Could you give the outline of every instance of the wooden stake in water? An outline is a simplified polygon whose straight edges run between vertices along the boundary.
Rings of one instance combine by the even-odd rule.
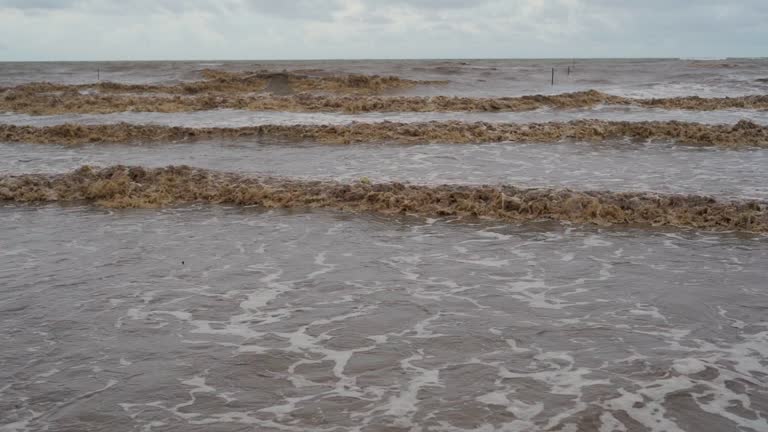
[[[568,66],[567,71],[567,75],[570,76],[571,72],[571,66]]]
[[[552,68],[552,72],[551,85],[554,86],[555,76],[555,68]]]
[[[100,81],[100,68],[97,68],[97,81]]]

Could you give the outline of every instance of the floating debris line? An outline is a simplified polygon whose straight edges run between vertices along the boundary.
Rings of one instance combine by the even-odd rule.
[[[200,72],[204,80],[182,82],[174,84],[130,84],[104,81],[85,84],[62,84],[46,82],[34,82],[12,87],[0,88],[0,92],[7,91],[19,94],[39,94],[54,93],[77,94],[83,92],[96,92],[104,94],[118,94],[133,93],[191,95],[207,93],[248,93],[278,90],[285,93],[314,92],[361,94],[375,94],[391,90],[407,88],[423,85],[446,84],[448,81],[429,81],[411,80],[393,76],[354,74],[309,74],[296,71],[275,72],[269,71],[241,72],[228,72],[208,69]]]
[[[111,143],[151,143],[174,142],[205,139],[233,139],[251,137],[290,141],[313,141],[325,143],[346,144],[380,142],[414,144],[423,143],[555,142],[563,140],[596,141],[628,139],[646,141],[668,141],[684,144],[732,148],[755,147],[768,147],[768,127],[743,120],[734,125],[712,125],[674,121],[654,121],[638,122],[591,120],[576,120],[567,122],[529,123],[530,124],[468,123],[457,121],[435,121],[419,123],[353,123],[346,125],[267,125],[231,128],[196,128],[122,123],[103,125],[68,124],[40,127],[32,126],[0,125],[0,141],[11,142],[60,144]]]
[[[284,95],[276,94],[235,94],[231,92],[198,91],[170,93],[161,91],[164,86],[152,86],[152,91],[135,89],[134,93],[114,94],[98,90],[112,86],[131,86],[121,84],[103,83],[98,85],[97,92],[89,93],[84,90],[67,90],[68,86],[49,84],[38,84],[34,91],[22,89],[9,89],[0,93],[0,112],[13,112],[34,115],[50,115],[72,113],[161,112],[169,113],[221,109],[231,109],[259,111],[315,112],[339,112],[352,113],[375,112],[521,112],[545,108],[558,109],[571,109],[590,108],[603,105],[634,106],[649,108],[703,111],[730,109],[768,110],[768,95],[715,98],[703,98],[694,96],[660,99],[637,99],[611,95],[594,90],[554,95],[540,95],[494,98],[446,96],[374,96],[365,94],[349,95],[304,93]]]
[[[115,208],[149,208],[192,203],[221,203],[263,206],[269,208],[325,208],[359,212],[470,217],[515,222],[538,220],[553,220],[604,225],[624,224],[654,226],[676,226],[718,231],[726,230],[768,232],[768,204],[756,201],[719,201],[711,197],[691,195],[673,195],[643,192],[580,191],[539,188],[528,189],[511,186],[415,185],[395,183],[313,181],[270,177],[257,177],[179,166],[149,169],[140,167],[115,166],[99,169],[86,166],[66,174],[0,175],[0,200],[35,203],[84,200]]]

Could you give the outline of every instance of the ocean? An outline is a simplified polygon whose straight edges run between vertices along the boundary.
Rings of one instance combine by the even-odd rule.
[[[768,59],[565,59],[561,60],[472,60],[215,62],[0,63],[0,291],[0,431],[457,431],[765,431],[768,423]],[[403,80],[333,79],[346,74],[396,76]],[[218,87],[196,87],[205,69],[223,73],[207,79]],[[98,85],[98,79],[127,86]]]

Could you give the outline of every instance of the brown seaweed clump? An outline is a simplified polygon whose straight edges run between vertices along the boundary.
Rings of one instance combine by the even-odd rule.
[[[410,88],[419,85],[432,85],[447,84],[447,81],[434,81],[412,80],[394,76],[368,75],[362,74],[334,74],[315,71],[272,72],[268,71],[252,72],[231,72],[212,70],[203,71],[203,76],[210,80],[239,80],[245,77],[250,78],[256,77],[270,83],[271,87],[281,87],[285,89],[282,93],[321,92],[332,93],[373,94],[399,89]]]
[[[24,84],[16,87],[0,89],[2,91],[31,95],[40,94],[64,94],[70,97],[81,93],[96,92],[100,94],[153,94],[176,95],[197,95],[209,93],[221,94],[234,93],[253,93],[265,91],[280,94],[292,94],[302,92],[313,92],[361,94],[371,94],[429,84],[445,84],[447,81],[420,81],[391,76],[352,74],[311,75],[294,72],[271,72],[267,71],[247,72],[228,72],[208,69],[200,72],[204,80],[165,85],[147,84],[128,84],[112,82],[103,82],[72,85],[43,82]]]
[[[71,90],[61,92],[52,84],[41,84],[38,92],[16,88],[0,93],[0,111],[42,115],[74,113],[155,112],[183,112],[218,109],[232,109],[260,111],[317,112],[342,112],[351,113],[374,112],[521,112],[544,108],[561,109],[591,108],[599,105],[636,106],[648,108],[706,111],[729,109],[745,109],[768,110],[768,95],[715,98],[702,98],[696,96],[654,99],[636,99],[610,95],[593,90],[555,95],[536,95],[515,97],[487,98],[444,96],[423,97],[419,96],[371,96],[370,93],[381,91],[388,79],[366,77],[364,87],[356,87],[357,78],[325,78],[321,85],[311,84],[328,92],[335,86],[340,93],[343,88],[360,90],[351,91],[356,95],[338,95],[302,93],[293,95],[294,87],[304,90],[308,84],[292,84],[276,78],[262,82],[260,78],[249,78],[243,80],[253,79],[251,91],[257,88],[270,89],[276,94],[237,94],[222,89],[231,84],[217,83],[217,92],[193,88],[189,91],[156,93],[136,89],[136,94],[113,94],[109,93],[87,94]]]
[[[239,78],[217,78],[166,85],[148,84],[131,84],[106,81],[94,83],[73,85],[44,82],[37,82],[25,84],[10,88],[0,89],[2,91],[24,95],[33,95],[44,94],[62,97],[71,97],[84,94],[141,94],[181,95],[192,95],[208,93],[247,93],[263,91],[267,87],[268,81],[258,76],[244,76]]]
[[[0,111],[23,113],[34,115],[52,115],[70,113],[94,113],[101,114],[130,111],[137,112],[183,112],[220,109],[233,109],[259,111],[316,112],[343,112],[350,113],[373,112],[473,112],[528,111],[546,107],[561,109],[590,107],[607,103],[621,103],[622,99],[596,92],[583,92],[549,96],[529,96],[491,99],[441,96],[427,97],[395,97],[318,95],[306,93],[291,96],[269,95],[239,95],[211,93],[194,96],[174,95],[146,95],[84,94],[76,92],[52,93],[19,92],[13,89],[0,96]]]
[[[633,192],[618,193],[605,191],[587,192],[547,189],[526,189],[509,186],[482,186],[448,185],[430,186],[389,183],[376,184],[366,180],[352,184],[323,181],[311,181],[264,177],[249,177],[181,166],[151,169],[121,166],[97,169],[85,166],[71,173],[54,175],[37,174],[0,176],[0,201],[35,202],[75,201],[83,200],[94,201],[104,206],[122,208],[156,207],[190,203],[227,203],[241,205],[256,205],[271,208],[327,208],[358,212],[469,217],[508,221],[554,220],[605,225],[621,224],[688,227],[707,230],[732,230],[768,233],[768,204],[756,201],[722,202],[710,197]]]
[[[628,122],[624,121],[578,120],[569,122],[532,123],[528,124],[466,123],[458,121],[411,123],[353,123],[346,125],[269,125],[234,128],[195,128],[121,123],[105,125],[90,125],[68,124],[47,127],[0,125],[0,141],[49,144],[136,143],[174,142],[205,139],[232,139],[254,137],[284,141],[313,141],[325,143],[346,144],[377,142],[414,144],[425,143],[457,143],[530,142],[550,143],[564,140],[597,141],[629,139],[643,141],[667,141],[691,145],[720,146],[728,148],[757,147],[768,147],[768,128],[745,120],[733,125],[712,125],[673,121]]]

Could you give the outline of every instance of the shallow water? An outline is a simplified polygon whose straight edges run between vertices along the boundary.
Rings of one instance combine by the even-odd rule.
[[[602,230],[546,224],[496,226],[414,218],[389,219],[329,212],[308,213],[205,207],[158,211],[108,211],[79,207],[5,207],[1,209],[0,332],[4,349],[0,351],[0,408],[4,430],[177,430],[191,431],[414,430],[415,424],[433,431],[500,430],[760,431],[768,429],[768,289],[765,284],[768,250],[764,237],[638,230]]]
[[[768,125],[768,111],[751,110],[688,111],[625,107],[603,106],[592,109],[562,110],[544,109],[526,112],[405,112],[352,114],[328,113],[259,112],[235,110],[217,110],[180,113],[128,112],[108,114],[73,114],[42,116],[12,113],[0,113],[0,123],[21,125],[48,126],[69,123],[92,124],[111,124],[121,122],[186,127],[239,127],[274,124],[284,125],[307,124],[349,124],[353,122],[373,123],[386,121],[404,123],[435,121],[452,121],[506,123],[563,122],[575,120],[592,119],[615,121],[680,121],[710,124],[734,124],[742,120],[748,120],[758,124]]]
[[[96,82],[98,69],[102,80],[130,83],[172,83],[199,79],[199,71],[208,68],[236,71],[269,70],[306,70],[325,73],[357,73],[401,76],[405,78],[421,80],[450,80],[448,85],[428,86],[407,90],[408,94],[447,94],[473,96],[500,96],[563,92],[596,89],[613,94],[634,97],[666,97],[692,95],[713,97],[768,93],[768,81],[758,81],[768,77],[768,59],[726,59],[702,62],[690,60],[666,59],[633,59],[617,60],[595,59],[561,60],[432,60],[286,61],[196,62],[110,62],[0,63],[0,85],[13,85],[34,81],[48,81],[73,84]],[[551,85],[551,69],[556,68],[556,85]],[[566,69],[573,66],[573,73],[569,76]]]
[[[480,221],[200,206],[154,210],[108,210],[80,203],[58,206],[0,205],[0,432],[73,431],[441,431],[760,432],[768,430],[768,240],[765,236],[704,233],[679,229],[600,228],[556,223],[496,224]],[[85,165],[129,164],[149,167],[184,164],[224,171],[317,179],[391,181],[422,183],[507,184],[581,189],[636,190],[768,200],[768,149],[734,150],[624,141],[535,144],[332,145],[279,143],[254,139],[153,144],[68,146],[0,143],[0,174],[61,173]],[[97,67],[106,80],[140,83],[170,83],[199,79],[198,71],[206,66],[231,70],[298,69],[398,75],[413,79],[449,79],[449,85],[408,89],[404,94],[502,96],[592,89],[635,97],[768,95],[768,60],[728,60],[694,64],[687,60],[577,60],[574,75],[563,79],[568,60],[254,62],[0,63],[0,86],[45,80],[70,83],[94,82]],[[767,112],[744,110],[696,112],[605,106],[580,110],[542,110],[520,113],[290,113],[225,110],[167,114],[155,113],[43,116],[0,114],[0,122],[41,126],[64,123],[99,124],[123,121],[192,127],[447,120],[502,122],[564,121],[587,118],[634,121],[665,120],[733,124],[742,119],[768,125]],[[551,67],[558,68],[558,85],[549,86]]]
[[[107,166],[117,164],[157,167],[172,165],[186,165],[223,171],[357,182],[363,176],[375,181],[396,181],[426,184],[509,184],[531,187],[566,187],[585,190],[643,191],[710,195],[727,198],[744,198],[768,200],[768,149],[758,149],[733,151],[666,144],[639,144],[630,142],[533,144],[446,144],[412,145],[368,144],[342,145],[268,143],[245,139],[234,142],[204,141],[185,143],[138,145],[99,144],[80,146],[58,146],[34,144],[0,144],[0,173],[57,173],[71,171],[83,165]]]

